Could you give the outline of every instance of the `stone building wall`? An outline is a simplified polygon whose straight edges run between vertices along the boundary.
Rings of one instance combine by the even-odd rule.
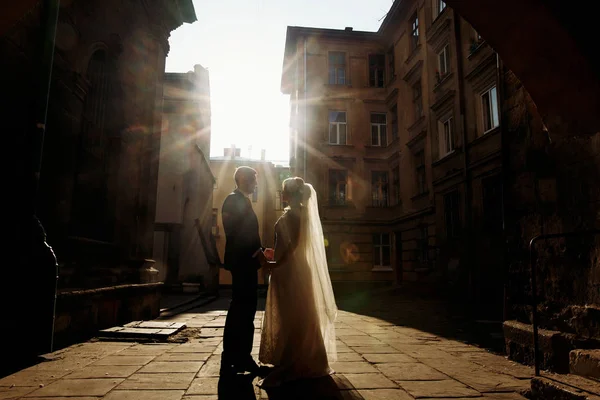
[[[527,323],[531,322],[531,291],[528,244],[535,235],[600,229],[600,132],[593,135],[582,135],[548,116],[542,118],[527,92],[511,71],[505,73],[505,89],[504,110],[506,114],[509,161],[505,182],[507,193],[506,213],[508,248],[508,318]],[[537,243],[538,260],[536,266],[540,319],[542,328],[577,334],[584,337],[600,337],[599,311],[600,307],[600,236],[575,237],[543,240]]]

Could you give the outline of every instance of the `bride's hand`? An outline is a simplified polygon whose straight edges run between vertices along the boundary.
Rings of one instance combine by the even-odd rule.
[[[274,249],[272,248],[267,248],[264,250],[264,254],[267,260],[272,261],[274,260]]]

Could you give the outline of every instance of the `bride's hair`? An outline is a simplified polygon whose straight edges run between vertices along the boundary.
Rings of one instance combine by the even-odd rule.
[[[303,179],[299,177],[293,177],[284,180],[282,186],[283,192],[287,194],[290,199],[294,202],[298,204],[302,204],[306,203],[311,196],[311,192],[309,187],[305,183]]]

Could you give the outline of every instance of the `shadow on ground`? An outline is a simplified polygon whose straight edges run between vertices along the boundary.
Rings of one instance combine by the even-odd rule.
[[[340,375],[335,375],[313,379],[299,380],[282,386],[277,388],[269,388],[265,390],[269,400],[364,400],[347,380],[347,379]],[[257,396],[251,375],[236,375],[234,376],[223,376],[219,378],[218,387],[218,396],[219,400],[257,400]]]
[[[430,333],[443,338],[456,340],[487,349],[496,353],[504,354],[504,341],[501,321],[474,320],[469,314],[468,305],[459,301],[452,301],[447,298],[429,293],[410,292],[400,288],[390,289],[371,292],[358,292],[352,295],[337,299],[338,309],[361,315],[377,318],[400,327],[404,326]]]

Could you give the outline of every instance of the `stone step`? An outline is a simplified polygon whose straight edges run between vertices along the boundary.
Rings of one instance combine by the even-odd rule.
[[[577,375],[544,373],[542,376],[534,377],[531,382],[531,400],[600,400],[600,383],[590,379],[583,378]]]
[[[569,355],[570,357],[569,363],[570,367],[570,373],[584,377],[600,380],[600,349],[586,350],[579,349],[571,351]]]

